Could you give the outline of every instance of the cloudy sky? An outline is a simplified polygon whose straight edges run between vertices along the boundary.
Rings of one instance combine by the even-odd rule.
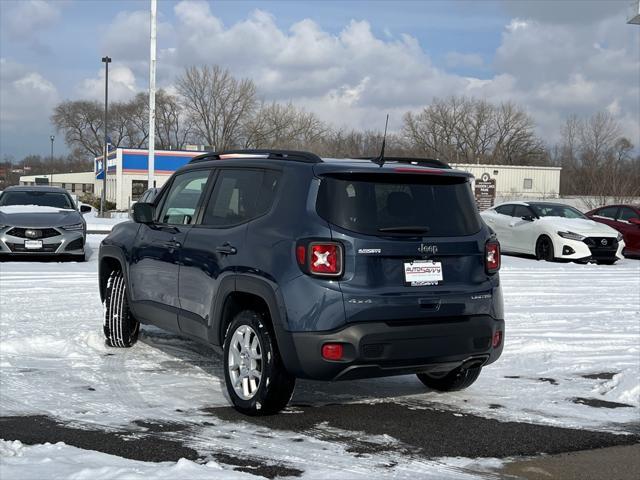
[[[631,0],[507,1],[281,1],[158,1],[158,85],[168,89],[187,65],[217,64],[230,69],[235,76],[253,78],[264,100],[294,101],[334,125],[361,128],[382,128],[385,113],[391,113],[390,129],[399,129],[403,112],[420,109],[434,98],[455,95],[477,96],[494,101],[513,100],[524,106],[538,123],[539,132],[549,143],[555,140],[568,114],[589,115],[601,109],[614,114],[636,146],[640,143],[640,26],[625,24]],[[111,55],[110,96],[117,101],[126,99],[148,87],[149,0],[0,0],[0,158],[10,155],[17,159],[29,153],[48,155],[51,109],[63,99],[104,99],[103,55]],[[61,141],[56,140],[56,152],[67,151]]]

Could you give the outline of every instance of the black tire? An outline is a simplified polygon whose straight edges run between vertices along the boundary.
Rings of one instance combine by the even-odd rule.
[[[126,282],[123,274],[121,270],[114,270],[108,277],[105,293],[104,308],[104,322],[103,329],[107,345],[112,347],[127,348],[133,346],[137,341],[140,327],[139,323],[133,316],[129,308],[126,287]]]
[[[260,313],[252,310],[246,310],[237,314],[230,324],[225,337],[224,346],[224,365],[225,381],[228,393],[236,410],[244,414],[252,416],[274,414],[286,407],[292,395],[295,385],[295,378],[287,372],[283,365],[274,336]],[[241,366],[231,366],[229,360],[232,348],[238,354],[238,347],[243,330],[253,342],[257,339],[253,360],[249,359],[249,365],[246,369],[252,369],[255,361],[255,370],[259,370],[261,374],[259,381],[252,384],[258,386],[244,398],[237,393],[232,375],[240,379]],[[244,387],[244,383],[240,380],[238,387]],[[245,363],[248,357],[242,359]]]
[[[481,373],[482,367],[472,367],[467,369],[457,369],[450,372],[443,376],[436,376],[425,373],[420,373],[416,375],[424,385],[431,389],[444,392],[448,392],[462,390],[467,388],[475,382]]]
[[[598,264],[603,265],[612,265],[616,263],[618,259],[614,259],[610,260],[603,260],[597,261]]]
[[[543,260],[551,262],[555,261],[555,254],[552,240],[546,235],[541,235],[538,239],[536,243],[536,247],[535,251],[537,260]]]

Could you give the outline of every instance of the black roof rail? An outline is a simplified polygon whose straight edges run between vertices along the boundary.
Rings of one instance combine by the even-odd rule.
[[[385,163],[392,162],[411,164],[422,166],[427,166],[436,168],[451,169],[450,165],[442,161],[435,159],[424,158],[402,157],[394,157],[384,156]],[[359,159],[369,160],[373,161],[372,157],[359,157]]]
[[[253,157],[260,158],[266,158],[276,160],[282,160],[295,161],[307,163],[318,163],[323,162],[321,158],[315,154],[303,151],[285,150],[257,149],[239,149],[237,150],[231,150],[220,152],[209,152],[195,157],[188,163],[196,163],[205,161],[226,159],[227,158],[249,158]]]

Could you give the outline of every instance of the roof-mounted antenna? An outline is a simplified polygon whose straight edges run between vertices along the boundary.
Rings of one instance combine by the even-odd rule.
[[[381,168],[385,162],[384,157],[384,156],[386,141],[387,128],[388,124],[389,114],[388,115],[387,113],[386,118],[384,133],[382,143],[381,151],[379,156],[371,160],[372,162],[378,164]]]

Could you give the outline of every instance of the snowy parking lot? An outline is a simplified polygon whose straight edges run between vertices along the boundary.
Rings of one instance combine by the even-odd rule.
[[[339,383],[299,381],[290,408],[279,416],[257,419],[242,417],[231,410],[225,395],[220,352],[154,328],[144,327],[139,344],[130,349],[114,350],[103,345],[102,310],[97,289],[97,249],[102,235],[89,235],[91,254],[87,263],[27,262],[0,263],[0,410],[0,478],[16,478],[115,478],[127,474],[132,478],[244,478],[288,476],[307,478],[470,478],[493,475],[509,457],[553,453],[628,443],[640,433],[640,261],[625,260],[611,266],[546,263],[524,258],[504,257],[501,275],[505,297],[506,337],[504,354],[498,362],[484,369],[478,381],[466,391],[454,393],[428,392],[414,375]]]

